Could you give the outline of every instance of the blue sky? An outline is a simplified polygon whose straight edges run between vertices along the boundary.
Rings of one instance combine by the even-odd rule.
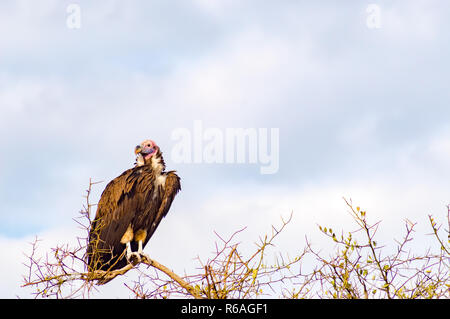
[[[292,243],[313,232],[316,223],[327,223],[344,228],[350,223],[342,196],[350,197],[384,223],[386,240],[391,240],[405,218],[425,224],[428,212],[442,216],[449,201],[450,119],[448,80],[450,68],[448,39],[450,27],[446,13],[450,5],[444,1],[379,1],[363,2],[249,1],[77,1],[81,11],[81,29],[69,29],[66,24],[68,1],[47,0],[43,1],[1,1],[0,9],[0,148],[0,245],[18,258],[13,260],[2,253],[6,267],[23,262],[21,251],[27,249],[26,242],[36,234],[49,241],[66,239],[75,226],[72,219],[81,208],[89,179],[109,181],[133,164],[133,146],[147,138],[155,140],[164,153],[168,169],[176,169],[181,177],[183,190],[177,198],[170,213],[149,245],[151,254],[182,271],[199,252],[208,254],[213,246],[213,230],[227,234],[245,225],[249,226],[247,239],[250,244],[282,216],[294,211],[293,227],[280,244],[280,250],[295,249]],[[195,120],[201,120],[206,128],[280,128],[279,172],[261,176],[258,164],[174,164],[169,155],[175,143],[170,136],[177,127],[192,128]],[[367,5],[375,2],[381,10],[381,29],[367,28]],[[17,276],[1,277],[8,283],[1,296],[21,294],[17,286],[22,269],[17,267]],[[104,292],[111,296],[124,296],[118,284]],[[97,199],[104,185],[93,192]]]

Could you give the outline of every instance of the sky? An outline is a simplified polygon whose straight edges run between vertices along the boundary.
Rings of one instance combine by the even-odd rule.
[[[432,214],[444,221],[450,198],[450,144],[449,35],[448,2],[435,0],[385,1],[234,1],[117,1],[6,0],[0,3],[0,196],[1,298],[31,298],[29,291],[20,287],[30,240],[37,236],[43,240],[43,247],[74,241],[78,229],[73,220],[82,208],[89,179],[105,182],[94,187],[92,199],[96,203],[107,182],[134,165],[134,145],[146,139],[153,139],[161,147],[168,170],[176,170],[182,181],[182,190],[176,198],[170,211],[145,249],[152,257],[180,273],[195,268],[194,257],[208,258],[213,250],[216,232],[225,237],[247,225],[239,240],[251,250],[259,236],[293,212],[292,221],[276,247],[279,251],[294,253],[303,248],[307,235],[317,247],[329,248],[329,244],[318,231],[318,224],[348,231],[355,229],[342,197],[350,198],[365,210],[373,221],[382,220],[378,236],[388,244],[402,235],[404,219],[418,222],[416,248],[421,249],[429,244],[427,215]],[[179,142],[174,136],[181,130],[195,136],[196,123],[201,123],[203,131],[224,133],[235,128],[256,132],[259,144],[274,152],[278,161],[277,169],[270,174],[261,174],[261,157],[252,163],[247,155],[243,162],[209,163],[205,160],[182,162],[173,153]],[[123,283],[126,278],[101,287],[96,297],[124,298],[129,295]],[[264,138],[260,129],[277,129],[277,139]],[[198,143],[201,153],[211,142],[211,136]]]

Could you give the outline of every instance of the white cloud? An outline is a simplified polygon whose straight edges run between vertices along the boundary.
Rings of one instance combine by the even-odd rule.
[[[432,137],[426,150],[429,154],[432,160],[438,163],[443,171],[448,171],[447,167],[450,160],[450,128],[446,128],[437,131],[435,136]]]
[[[232,0],[225,1],[221,0],[216,1],[206,0],[193,0],[193,4],[197,6],[209,16],[213,16],[215,18],[220,18],[224,16],[228,16],[230,13],[230,8],[235,10],[240,8],[242,4],[240,1]]]
[[[313,62],[307,59],[306,54],[284,41],[264,34],[260,29],[250,29],[242,32],[215,49],[210,55],[187,67],[183,66],[178,71],[177,76],[179,81],[184,83],[176,95],[180,102],[208,112],[227,111],[235,112],[239,110],[240,117],[252,114],[263,108],[269,102],[273,102],[282,95],[283,91],[294,78],[298,81],[305,81],[307,78],[299,78],[298,74],[293,73],[292,69],[305,73],[312,68],[309,64]],[[242,108],[243,103],[247,108]]]
[[[391,4],[382,6],[382,12],[383,28],[385,31],[387,36],[398,41],[404,42],[414,40],[424,42],[428,42],[436,40],[441,31],[442,25],[442,19],[446,19],[442,14],[443,10],[438,9],[442,4],[441,2],[431,1],[411,1],[403,4]]]

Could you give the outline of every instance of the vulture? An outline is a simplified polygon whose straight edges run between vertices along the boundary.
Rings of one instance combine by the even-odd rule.
[[[151,140],[146,140],[135,147],[136,162],[134,167],[127,170],[107,184],[98,203],[95,217],[91,224],[89,235],[89,241],[87,249],[87,262],[89,271],[100,270],[108,271],[122,268],[136,259],[141,262],[141,257],[145,256],[143,249],[155,231],[164,216],[168,213],[175,196],[181,189],[179,177],[173,171],[165,172],[165,164],[159,147]]]

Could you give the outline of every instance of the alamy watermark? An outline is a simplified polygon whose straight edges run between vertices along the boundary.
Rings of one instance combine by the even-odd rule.
[[[75,3],[70,3],[66,8],[67,17],[66,18],[66,26],[70,29],[81,29],[81,9],[80,5]],[[372,3],[367,6],[366,9],[367,16],[366,21],[366,26],[370,29],[381,29],[381,9],[379,5]]]
[[[72,3],[67,6],[66,11],[67,14],[66,23],[67,28],[72,29],[80,29],[81,27],[81,8],[79,4]]]
[[[381,9],[379,5],[375,4],[369,4],[366,9],[366,13],[368,14],[366,21],[366,24],[369,29],[380,29],[381,27]]]
[[[177,128],[172,131],[171,139],[177,142],[172,148],[171,153],[171,158],[174,163],[192,163],[241,164],[245,163],[252,164],[260,164],[260,174],[274,174],[278,172],[279,166],[279,128],[227,128],[223,129],[217,128],[204,128],[202,120],[195,120],[192,129],[184,128]]]

